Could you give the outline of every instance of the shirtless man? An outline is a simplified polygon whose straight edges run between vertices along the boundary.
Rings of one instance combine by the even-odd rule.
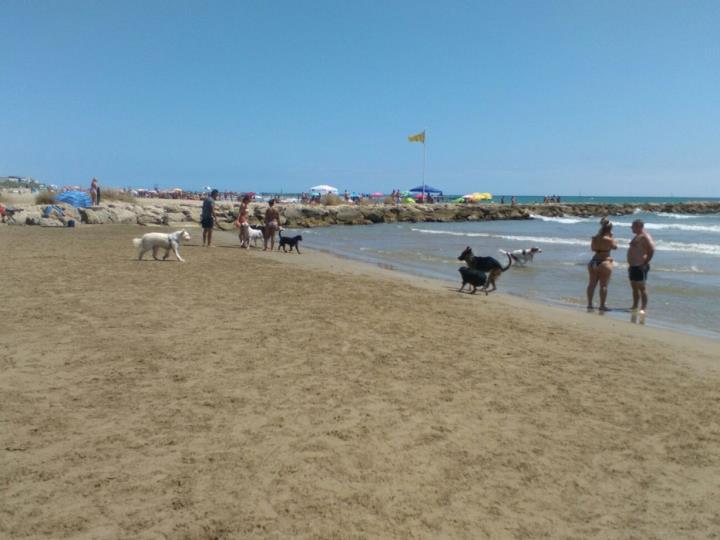
[[[637,310],[640,302],[640,313],[643,314],[647,306],[648,298],[646,288],[647,275],[650,268],[649,264],[654,254],[655,248],[655,244],[652,238],[648,233],[644,231],[644,222],[639,219],[632,222],[632,230],[635,236],[631,241],[627,253],[627,259],[629,267],[629,278],[633,296],[632,310]]]

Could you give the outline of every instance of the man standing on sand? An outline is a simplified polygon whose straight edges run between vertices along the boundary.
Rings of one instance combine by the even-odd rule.
[[[219,192],[217,189],[213,189],[208,197],[204,201],[202,206],[201,221],[201,225],[203,229],[203,247],[210,247],[212,238],[213,227],[217,220],[215,208],[215,202],[219,196]]]
[[[652,238],[648,233],[644,231],[644,222],[637,218],[632,224],[632,230],[635,236],[631,241],[627,253],[627,259],[629,267],[629,278],[633,296],[632,311],[637,310],[640,302],[640,313],[644,315],[648,300],[646,285],[647,276],[650,269],[650,262],[654,254],[655,248],[655,244]]]

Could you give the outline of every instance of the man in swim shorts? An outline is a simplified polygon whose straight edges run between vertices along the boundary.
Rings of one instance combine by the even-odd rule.
[[[627,259],[630,284],[632,289],[633,299],[632,310],[637,310],[640,303],[640,314],[644,313],[647,306],[648,298],[646,287],[647,276],[650,269],[649,263],[654,254],[655,248],[655,244],[652,238],[648,233],[644,231],[644,222],[639,219],[632,222],[632,230],[635,235],[631,241],[627,253]]]

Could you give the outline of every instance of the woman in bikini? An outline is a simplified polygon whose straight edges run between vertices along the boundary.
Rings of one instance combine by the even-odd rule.
[[[249,234],[249,227],[248,214],[249,216],[248,205],[251,199],[247,194],[243,198],[241,203],[238,217],[236,221],[236,225],[239,229],[240,248],[249,249],[249,243],[250,239]]]
[[[599,311],[607,311],[606,301],[608,284],[612,273],[612,269],[613,259],[610,255],[611,250],[617,249],[617,243],[614,239],[612,233],[612,223],[606,218],[601,219],[601,227],[597,234],[591,239],[591,248],[595,253],[588,265],[589,279],[587,290],[588,309],[593,309],[593,299],[595,290],[598,282],[600,286],[599,297],[600,302]]]
[[[264,247],[264,251],[267,251],[269,242],[271,252],[274,248],[275,242],[275,236],[279,229],[279,218],[280,216],[278,210],[274,207],[275,203],[275,199],[271,199],[265,214],[265,226]]]

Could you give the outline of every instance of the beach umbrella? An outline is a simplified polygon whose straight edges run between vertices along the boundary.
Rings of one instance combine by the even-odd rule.
[[[336,194],[338,193],[338,189],[332,186],[328,185],[319,185],[317,186],[311,187],[310,190],[318,193],[321,194],[333,193]]]
[[[408,197],[404,199],[403,198],[403,202],[409,204],[416,204],[416,202],[413,198],[409,197]]]
[[[438,189],[426,184],[423,188],[423,185],[415,187],[409,190],[411,192],[418,192],[422,193],[423,191],[426,193],[438,194],[442,195],[442,190]]]
[[[371,194],[372,199],[373,198],[383,198],[384,196],[385,195],[379,192],[375,192]]]

